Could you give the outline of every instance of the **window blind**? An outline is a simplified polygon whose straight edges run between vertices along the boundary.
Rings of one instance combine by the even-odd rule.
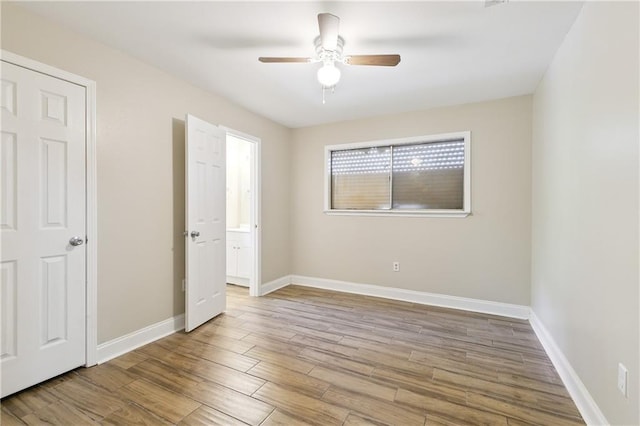
[[[391,150],[389,146],[383,147],[337,151],[331,152],[331,203],[333,209],[349,209],[366,210],[389,209],[391,205],[390,189],[391,163]]]
[[[392,192],[394,209],[463,209],[464,169],[464,140],[433,143],[397,146],[393,146]]]
[[[380,146],[368,148],[331,151],[330,161],[331,181],[331,208],[339,210],[371,210],[398,209],[402,210],[425,209],[463,209],[464,195],[464,139],[457,140],[401,145]]]

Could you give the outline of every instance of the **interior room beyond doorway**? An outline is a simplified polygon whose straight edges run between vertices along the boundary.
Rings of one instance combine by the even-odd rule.
[[[252,210],[254,193],[253,187],[254,177],[253,165],[254,143],[227,133],[226,208],[227,236],[227,282],[233,284],[249,287],[254,273],[255,266],[254,251],[255,242],[254,238],[255,228],[250,225],[255,222],[252,218],[254,214]]]

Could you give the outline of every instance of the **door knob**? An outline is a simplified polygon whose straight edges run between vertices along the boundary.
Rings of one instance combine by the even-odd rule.
[[[196,237],[200,236],[200,232],[198,231],[192,231],[190,235],[191,235],[192,238],[196,238]]]
[[[72,237],[69,241],[69,244],[72,246],[79,246],[83,244],[84,243],[84,239],[82,237],[74,236],[76,237]]]

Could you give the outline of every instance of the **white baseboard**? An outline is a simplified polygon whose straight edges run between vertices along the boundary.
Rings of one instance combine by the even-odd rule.
[[[528,319],[530,310],[529,306],[511,304],[439,294],[402,289],[381,286],[302,276],[291,275],[291,284],[357,294],[378,297],[415,303],[496,315],[500,316],[523,319]]]
[[[277,279],[261,285],[259,289],[258,295],[263,296],[279,289],[287,286],[291,284],[291,275],[287,275]]]
[[[422,304],[523,319],[529,319],[532,327],[552,362],[587,425],[608,425],[608,422],[575,371],[550,334],[536,315],[528,306],[511,304],[439,294],[365,284],[295,275],[288,275],[261,285],[258,295],[262,296],[292,284],[303,286],[410,302]],[[180,330],[184,329],[184,313],[98,345],[97,350],[98,364],[102,363]]]
[[[292,284],[356,294],[365,295],[435,306],[492,314],[502,316],[529,319],[529,307],[467,298],[422,292],[373,285],[294,275],[287,275],[261,285],[259,289],[259,296],[265,295]],[[184,313],[101,344],[97,348],[97,363],[102,363],[180,330],[184,329]]]
[[[226,277],[226,281],[227,283],[249,288],[250,286],[250,282],[249,278],[247,278],[232,276],[227,275]]]
[[[104,343],[97,346],[97,355],[98,365],[147,344],[180,330],[184,329],[185,319],[183,314],[179,315],[151,325]]]
[[[587,425],[609,425],[609,423],[583,383],[547,329],[532,310],[530,314],[530,322],[532,327],[561,378],[570,395]]]
[[[173,333],[184,329],[185,319],[183,314],[174,317],[151,325],[104,343],[97,346],[97,363],[100,364]],[[262,285],[259,290],[259,295],[262,296],[286,286],[291,283],[291,276],[288,275]]]

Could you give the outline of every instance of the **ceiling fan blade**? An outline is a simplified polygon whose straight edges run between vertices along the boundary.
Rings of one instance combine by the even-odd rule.
[[[312,59],[308,57],[259,57],[258,60],[264,63],[307,63],[312,61]]]
[[[326,50],[335,51],[337,47],[339,31],[339,26],[340,18],[330,13],[322,13],[318,15],[319,32],[320,34],[322,48]]]
[[[401,61],[400,55],[396,54],[383,54],[381,55],[350,55],[345,57],[345,63],[352,65],[360,65],[383,66],[395,66]]]

